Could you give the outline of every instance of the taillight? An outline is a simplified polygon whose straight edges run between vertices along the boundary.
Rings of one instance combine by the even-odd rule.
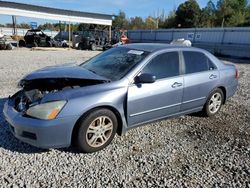
[[[235,79],[238,79],[239,77],[239,73],[237,67],[235,67]]]

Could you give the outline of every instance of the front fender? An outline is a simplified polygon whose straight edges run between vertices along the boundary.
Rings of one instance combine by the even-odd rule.
[[[107,107],[111,107],[117,111],[120,115],[122,121],[123,127],[125,126],[126,128],[127,124],[126,115],[126,108],[127,92],[127,88],[123,87],[124,88],[120,88],[113,90],[109,90],[99,93],[95,93],[90,95],[86,95],[84,96],[71,99],[69,99],[67,103],[63,109],[58,115],[58,118],[68,116],[81,116],[87,112],[95,108],[107,106]]]

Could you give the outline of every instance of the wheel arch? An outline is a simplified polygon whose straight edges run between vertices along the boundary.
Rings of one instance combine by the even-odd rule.
[[[224,97],[223,104],[227,103],[226,102],[227,95],[226,88],[223,86],[218,86],[220,87],[216,87],[222,90]]]
[[[73,130],[71,134],[71,145],[73,142],[73,144],[77,142],[75,142],[77,137],[76,136],[80,126],[80,121],[84,118],[89,114],[94,111],[100,109],[107,109],[114,113],[117,119],[118,123],[118,125],[117,134],[121,136],[122,135],[122,131],[123,125],[122,118],[120,113],[115,107],[106,105],[101,106],[95,107],[89,110],[80,116],[80,117],[76,122],[73,128]]]

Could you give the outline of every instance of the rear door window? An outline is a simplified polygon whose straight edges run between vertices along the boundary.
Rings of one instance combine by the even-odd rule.
[[[148,73],[153,75],[156,76],[156,79],[162,79],[170,77],[178,76],[179,74],[179,56],[178,52],[168,52],[159,55],[154,58],[146,65],[142,71],[142,73]]]
[[[196,52],[184,51],[183,54],[185,62],[185,73],[188,74],[201,72],[205,71],[212,70],[216,69],[216,67],[206,55],[200,52]]]

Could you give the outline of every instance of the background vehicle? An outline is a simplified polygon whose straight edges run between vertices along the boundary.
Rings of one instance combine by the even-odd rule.
[[[97,49],[98,48],[102,48],[107,45],[109,41],[108,40],[108,35],[106,31],[100,30],[84,30],[80,32],[75,32],[74,34],[75,40],[74,38],[74,43],[77,44],[78,49],[84,50],[88,49],[89,50],[93,50],[93,51]]]
[[[18,84],[23,88],[9,99],[4,106],[4,114],[10,125],[10,129],[18,139],[38,147],[49,148],[69,147],[72,143],[76,143],[81,152],[94,152],[102,149],[108,145],[117,133],[121,135],[130,129],[157,120],[201,111],[206,116],[212,116],[217,114],[226,100],[235,94],[238,83],[238,71],[234,65],[224,64],[208,52],[204,50],[188,47],[179,47],[171,45],[157,44],[130,44],[111,49],[89,60],[83,64],[72,66],[68,65],[55,67],[49,67],[32,73],[24,77]]]
[[[73,47],[83,50],[95,50],[98,48],[105,50],[112,48],[113,46],[117,46],[121,43],[122,44],[126,44],[130,41],[129,40],[126,35],[126,32],[128,31],[122,31],[124,30],[119,31],[113,30],[111,36],[111,41],[109,42],[108,30],[94,30],[88,29],[90,30],[86,30],[74,32],[73,39]]]
[[[6,44],[6,40],[4,36],[2,35],[0,35],[0,50],[5,50],[7,45]]]
[[[57,46],[55,41],[49,36],[46,35],[42,30],[38,29],[30,29],[32,30],[28,30],[24,37],[24,40],[20,40],[19,42],[19,46],[22,47],[48,47]]]
[[[5,35],[4,37],[4,35],[0,33],[0,50],[12,50],[13,47],[12,46],[10,42],[8,41],[7,40]]]

